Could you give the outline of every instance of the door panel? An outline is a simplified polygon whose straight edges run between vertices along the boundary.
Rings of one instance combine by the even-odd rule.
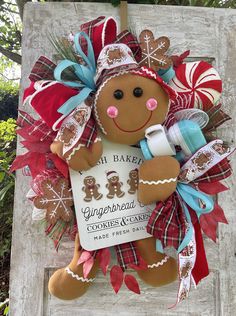
[[[177,290],[177,283],[158,289],[154,289],[140,283],[142,295],[138,296],[122,288],[119,294],[114,295],[108,280],[99,274],[92,288],[81,299],[70,302],[64,302],[50,296],[47,290],[47,284],[49,277],[54,269],[65,265],[70,261],[73,251],[73,243],[69,241],[63,242],[58,254],[54,251],[53,243],[45,238],[43,230],[31,221],[32,205],[25,197],[29,186],[29,179],[18,172],[16,185],[12,251],[10,295],[12,316],[30,316],[105,315],[209,315],[220,315],[229,316],[235,314],[236,304],[236,201],[235,197],[236,187],[234,178],[227,182],[231,190],[219,196],[219,201],[223,208],[229,221],[229,225],[220,225],[218,244],[205,240],[207,254],[211,271],[210,276],[199,285],[197,290],[192,289],[189,299],[172,311],[167,308],[175,302]],[[233,118],[229,123],[220,130],[222,137],[235,143],[236,91],[235,79],[236,75],[236,10],[231,10],[166,6],[128,5],[129,26],[138,34],[143,28],[150,28],[156,36],[167,35],[171,40],[171,48],[173,53],[182,52],[191,48],[191,57],[208,60],[216,66],[222,76],[224,84],[224,96],[223,100],[227,111]],[[52,31],[59,35],[66,35],[71,31],[78,32],[78,26],[82,23],[103,14],[112,15],[119,20],[119,11],[109,4],[87,3],[28,3],[25,8],[23,45],[22,49],[23,55],[22,80],[21,85],[22,91],[29,84],[28,75],[32,66],[38,57],[43,54],[50,58],[55,53],[49,42],[47,34]],[[29,113],[33,111],[29,108],[21,108]],[[18,145],[18,154],[23,152]],[[233,167],[236,163],[234,157]]]

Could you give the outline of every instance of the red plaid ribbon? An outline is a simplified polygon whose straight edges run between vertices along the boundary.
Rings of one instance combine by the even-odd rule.
[[[54,70],[56,67],[56,65],[50,60],[44,56],[40,56],[39,58],[34,65],[29,76],[29,79],[34,82],[41,80],[54,80]]]
[[[88,35],[93,45],[93,33],[95,25],[96,25],[100,22],[102,22],[105,18],[105,16],[101,16],[93,20],[88,22],[81,25],[80,29]],[[82,49],[86,54],[87,52],[87,42],[82,36],[80,39],[80,44]]]
[[[172,246],[177,250],[181,243],[184,238],[187,227],[185,216],[182,203],[184,203],[176,191],[164,202],[158,202],[149,219],[147,227],[147,232],[155,237],[161,241],[163,247]],[[197,179],[192,183],[197,187],[197,183],[209,183],[209,185],[222,180],[230,176],[232,172],[230,164],[227,158],[226,158],[216,165],[203,175]]]
[[[135,244],[131,242],[127,243],[121,244],[120,245],[116,245],[115,248],[117,256],[118,261],[120,265],[123,269],[127,269],[127,268],[129,264],[133,264],[138,266],[140,263],[139,255],[137,252],[137,250]]]
[[[95,121],[93,117],[91,117],[87,123],[84,130],[82,136],[81,134],[80,142],[84,145],[89,148],[94,142],[97,137],[97,129]]]
[[[56,132],[55,132],[47,126],[47,125],[42,119],[36,120],[33,118],[27,113],[23,111],[19,111],[19,113],[17,121],[17,125],[22,128],[27,127],[27,132],[31,139],[33,139],[43,141],[53,142],[56,136]]]
[[[22,127],[22,128],[28,126],[32,126],[35,121],[35,119],[34,119],[27,113],[23,111],[19,110],[18,114],[17,123],[16,121],[17,126]]]
[[[142,53],[141,54],[141,49],[139,43],[137,39],[132,33],[127,30],[123,30],[120,34],[117,35],[115,40],[114,43],[119,43],[126,44],[132,51],[134,56],[138,63],[141,59]],[[81,26],[81,31],[84,31],[89,37],[92,42],[93,42],[93,36],[94,28],[97,24],[102,22],[105,18],[105,16],[101,16],[96,19],[88,22],[82,25]],[[80,44],[84,52],[88,51],[87,50],[87,43],[85,39],[81,37],[80,42]]]
[[[147,232],[152,235],[157,239],[159,239],[162,243],[163,247],[172,246],[177,250],[181,243],[184,238],[187,226],[183,209],[181,204],[179,195],[176,192],[170,196],[165,202],[158,202],[149,219],[147,226]]]
[[[222,104],[219,104],[211,108],[207,111],[207,113],[209,117],[209,122],[205,128],[204,127],[204,132],[209,132],[213,131],[218,127],[220,126],[225,122],[231,119],[231,117],[221,110]]]
[[[195,183],[206,182],[210,183],[215,182],[217,182],[227,178],[232,174],[232,169],[230,163],[227,158],[226,158],[216,165],[203,175],[194,181]]]
[[[141,48],[137,39],[132,33],[127,30],[123,30],[119,35],[118,33],[115,43],[119,43],[126,44],[131,50],[137,62],[138,62],[141,60],[142,54]]]

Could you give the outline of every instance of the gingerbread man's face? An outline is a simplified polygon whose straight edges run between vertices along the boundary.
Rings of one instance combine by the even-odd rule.
[[[111,177],[108,181],[112,183],[117,183],[119,181],[119,177],[115,176]]]
[[[94,177],[90,176],[88,178],[87,176],[84,180],[84,183],[86,187],[87,185],[90,186],[94,185],[95,183],[96,182]]]
[[[130,175],[131,178],[135,180],[138,178],[138,171],[136,170],[132,170],[129,175]]]
[[[169,99],[168,95],[156,81],[130,73],[125,73],[107,80],[98,90],[95,100],[94,114],[98,124],[108,140],[118,143],[133,145],[144,138],[145,130],[150,126],[163,123],[165,119],[168,109]]]

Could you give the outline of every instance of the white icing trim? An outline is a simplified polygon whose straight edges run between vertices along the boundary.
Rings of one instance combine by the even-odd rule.
[[[106,20],[105,20],[102,32],[102,49],[105,45],[105,37],[106,29],[108,21],[113,20],[115,22],[116,28],[116,32],[117,34],[118,26],[117,22],[111,15],[109,18],[108,16]],[[109,32],[109,28],[107,31]]]
[[[37,90],[31,95],[30,95],[24,100],[23,105],[24,107],[27,102],[31,107],[33,107],[31,103],[33,98],[39,93],[51,86],[55,85],[56,84],[64,84],[58,81],[42,81],[42,82],[40,85],[39,82],[35,82],[34,87]],[[59,129],[57,126],[67,115],[63,115],[53,124],[52,128],[55,132],[56,131]],[[37,111],[38,115],[40,115]],[[45,83],[50,82],[47,84]]]
[[[32,94],[30,95],[24,100],[23,105],[24,107],[25,103],[29,102],[29,105],[32,106],[31,102],[33,98],[34,97],[40,92],[51,86],[56,84],[60,82],[52,81],[53,82],[47,81],[46,81],[47,82],[51,82],[47,84],[48,85],[43,86],[39,84],[39,85],[36,85],[37,81],[34,85],[34,89],[37,90]],[[45,83],[45,81],[43,82]],[[38,86],[38,88],[36,87]]]
[[[69,268],[70,267],[66,267],[65,270],[68,274],[72,276],[72,278],[74,278],[79,281],[84,282],[88,282],[86,283],[92,282],[96,279],[94,278],[90,279],[86,278],[84,278],[72,272]]]
[[[81,147],[85,147],[85,145],[80,143],[77,147],[73,148],[73,149],[72,151],[66,159],[66,161],[69,161],[76,152],[76,151],[80,150]],[[95,144],[96,142],[101,141],[101,138],[99,137],[97,137],[94,141]]]
[[[60,128],[56,126],[61,122],[61,121],[65,119],[66,116],[67,118],[67,115],[63,114],[65,115],[63,115],[53,124],[52,129],[55,131],[59,130]]]
[[[139,182],[139,183],[151,185],[155,185],[168,183],[177,181],[177,177],[175,178],[166,179],[162,180],[152,181],[144,180],[140,179]]]
[[[163,265],[167,262],[170,257],[166,255],[165,258],[160,261],[161,262],[154,263],[150,265],[148,265],[149,270],[150,269],[154,268],[158,268],[158,267]]]

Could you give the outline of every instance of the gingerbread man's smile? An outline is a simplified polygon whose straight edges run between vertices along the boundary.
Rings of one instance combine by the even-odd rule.
[[[113,121],[117,128],[122,131],[124,132],[131,133],[136,132],[142,129],[148,124],[151,119],[152,115],[153,112],[150,112],[150,114],[148,118],[144,124],[138,128],[131,130],[127,130],[119,126],[114,117],[113,120]]]

